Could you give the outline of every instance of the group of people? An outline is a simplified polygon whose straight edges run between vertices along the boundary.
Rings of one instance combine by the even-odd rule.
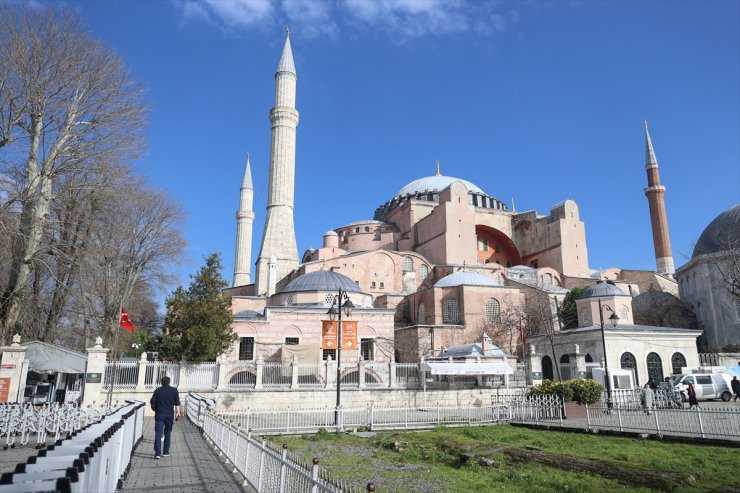
[[[653,406],[654,390],[658,387],[654,380],[651,377],[643,387],[642,392],[642,404],[647,414],[650,415]],[[689,405],[689,409],[698,408],[699,406],[696,390],[693,383],[688,382],[686,392]],[[734,395],[733,402],[737,401],[740,397],[740,381],[735,375],[731,381],[731,390]],[[666,381],[670,386],[670,378],[666,377]]]

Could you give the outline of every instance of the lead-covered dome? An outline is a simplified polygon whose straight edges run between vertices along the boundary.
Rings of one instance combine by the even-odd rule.
[[[464,285],[473,286],[484,286],[488,287],[493,286],[499,286],[499,283],[493,279],[484,275],[474,272],[458,272],[449,275],[442,278],[434,284],[434,287],[440,288],[441,287],[451,287]]]
[[[419,192],[439,192],[447,188],[455,181],[461,181],[467,188],[469,192],[481,194],[486,194],[483,190],[474,184],[466,180],[454,177],[441,175],[429,176],[417,179],[411,182],[400,189],[396,196],[404,196],[410,194],[415,194]]]
[[[392,210],[410,200],[415,200],[439,203],[439,194],[453,183],[459,181],[467,188],[468,196],[468,203],[476,207],[491,209],[507,210],[506,204],[492,196],[488,195],[478,186],[464,179],[441,175],[438,171],[436,175],[419,178],[402,187],[394,197],[376,209],[374,216],[374,220],[381,220]]]
[[[693,252],[692,259],[700,255],[710,254],[733,249],[740,249],[740,203],[718,215],[705,229],[699,238]]]
[[[348,277],[332,271],[327,271],[321,270],[302,275],[291,281],[281,292],[316,291],[338,291],[339,289],[349,292],[361,292],[360,288]]]
[[[594,285],[586,289],[579,299],[604,297],[617,296],[629,296],[618,287],[610,282],[600,281]]]

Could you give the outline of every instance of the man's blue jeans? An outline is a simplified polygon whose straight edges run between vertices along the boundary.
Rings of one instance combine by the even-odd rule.
[[[165,454],[169,453],[170,447],[171,432],[174,419],[174,414],[167,415],[155,414],[155,434],[154,447],[155,455],[159,456],[162,452],[162,435],[164,431],[164,444],[163,449]]]

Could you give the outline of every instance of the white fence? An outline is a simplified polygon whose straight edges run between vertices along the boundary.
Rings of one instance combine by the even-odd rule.
[[[170,377],[172,385],[184,390],[208,390],[311,389],[336,388],[337,368],[335,361],[311,362],[296,361],[290,362],[266,362],[261,360],[251,361],[194,363],[131,361],[107,362],[103,384],[104,389],[127,390],[145,391],[159,387],[162,376]],[[395,388],[422,389],[423,379],[430,377],[420,370],[421,363],[403,364],[369,361],[360,361],[356,363],[341,363],[340,385],[344,389],[369,389]],[[434,383],[434,388],[452,388],[461,389],[478,387],[479,377],[458,376],[448,381]],[[509,387],[519,387],[525,385],[523,365],[519,364],[509,383]],[[504,382],[502,377],[494,377],[499,379],[502,387]]]
[[[17,466],[13,474],[3,474],[3,482],[0,486],[0,493],[12,493],[62,491],[77,493],[104,491],[115,491],[128,467],[133,450],[141,439],[143,430],[144,402],[129,402],[128,404],[106,416],[99,422],[85,428],[75,435],[67,438],[57,445],[50,445],[35,458]]]
[[[188,418],[201,429],[206,437],[223,456],[233,465],[235,470],[245,476],[244,485],[248,484],[258,492],[278,493],[303,491],[315,493],[355,493],[356,489],[339,481],[330,479],[319,472],[319,459],[315,458],[311,466],[285,448],[279,449],[265,440],[252,437],[252,433],[209,411],[207,400],[192,394],[188,397]]]
[[[28,404],[13,404],[0,406],[0,436],[3,442],[3,450],[17,445],[24,446],[33,440],[37,447],[46,444],[48,438],[56,440],[73,432],[99,421],[114,409],[103,406],[79,407],[75,404],[68,404],[60,405],[55,403],[39,407]]]

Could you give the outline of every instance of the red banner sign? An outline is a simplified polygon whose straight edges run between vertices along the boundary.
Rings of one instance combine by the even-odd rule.
[[[0,378],[0,402],[8,402],[10,384],[11,378]]]
[[[342,321],[342,333],[341,337],[342,349],[357,349],[357,321]],[[322,349],[337,349],[337,321],[322,321]]]

